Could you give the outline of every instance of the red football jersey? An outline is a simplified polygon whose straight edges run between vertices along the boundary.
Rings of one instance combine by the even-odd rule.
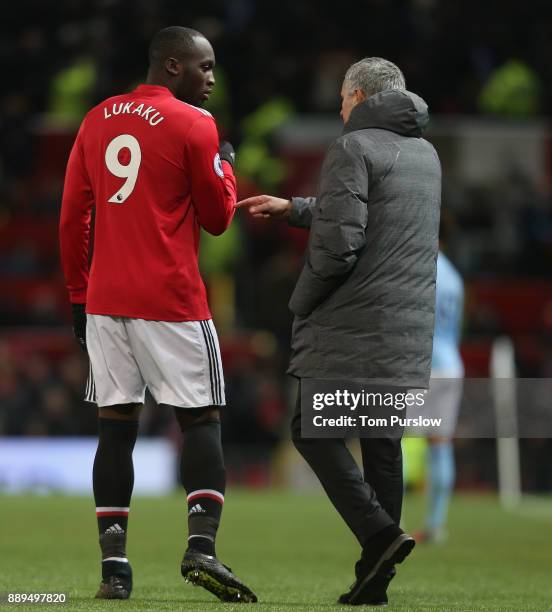
[[[224,232],[233,217],[236,198],[236,184],[231,165],[219,159],[219,140],[214,118],[206,111],[177,100],[166,87],[141,85],[133,92],[108,99],[91,110],[84,119],[71,152],[66,173],[60,221],[61,258],[71,302],[85,304],[88,313],[167,321],[205,320],[210,317],[205,288],[198,269],[198,254],[200,227],[215,235]],[[94,247],[90,272],[88,258],[92,206],[95,206]]]

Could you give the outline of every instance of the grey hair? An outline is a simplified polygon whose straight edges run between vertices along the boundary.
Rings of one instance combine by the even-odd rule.
[[[348,90],[352,91],[358,89],[362,91],[368,97],[381,91],[392,89],[404,91],[406,88],[405,79],[402,72],[396,65],[389,61],[378,57],[371,57],[363,59],[349,67],[344,78],[344,84]]]

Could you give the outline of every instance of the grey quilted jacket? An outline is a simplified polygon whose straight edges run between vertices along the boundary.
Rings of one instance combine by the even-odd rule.
[[[354,108],[341,136],[331,146],[323,163],[318,198],[292,198],[291,225],[311,228],[305,264],[288,305],[295,315],[289,373],[298,377],[334,379],[350,379],[417,388],[427,387],[429,380],[434,321],[436,264],[441,191],[441,167],[435,148],[421,136],[429,118],[426,103],[413,93],[390,90],[372,96]]]

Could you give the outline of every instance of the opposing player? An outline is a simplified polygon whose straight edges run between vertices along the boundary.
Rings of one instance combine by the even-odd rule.
[[[443,542],[446,538],[445,527],[449,504],[455,477],[454,455],[452,442],[462,395],[464,368],[459,348],[464,296],[464,288],[461,276],[444,253],[440,250],[437,261],[435,327],[433,346],[430,388],[424,406],[423,413],[424,417],[443,418],[438,437],[434,434],[428,436],[428,461],[429,467],[428,510],[425,528],[414,536],[418,542]]]
[[[67,167],[60,222],[61,257],[73,311],[75,336],[90,356],[90,373],[85,397],[99,406],[99,442],[93,469],[93,485],[102,557],[102,579],[97,598],[127,599],[132,590],[132,571],[126,555],[127,524],[134,477],[132,454],[137,435],[139,414],[147,386],[157,403],[172,406],[183,433],[181,480],[187,492],[189,539],[180,570],[184,578],[211,591],[223,601],[257,601],[255,596],[215,555],[215,540],[225,494],[225,469],[221,444],[219,408],[225,405],[224,383],[219,346],[198,267],[199,227],[217,235],[225,231],[232,219],[236,197],[232,146],[219,140],[214,117],[199,107],[207,100],[214,85],[215,56],[209,41],[196,30],[172,26],[157,33],[150,44],[147,82],[130,93],[108,99],[91,110],[82,122]],[[90,272],[88,263],[92,207],[95,208],[94,247]]]

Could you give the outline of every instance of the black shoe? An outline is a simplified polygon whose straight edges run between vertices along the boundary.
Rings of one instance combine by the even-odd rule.
[[[409,535],[403,532],[398,526],[392,525],[368,540],[363,549],[362,556],[356,571],[357,579],[348,594],[348,605],[360,605],[364,604],[381,605],[377,601],[385,602],[381,595],[381,589],[385,578],[393,569],[394,565],[402,562],[410,553],[415,545],[415,540]]]
[[[129,599],[132,588],[131,582],[120,576],[113,575],[103,579],[95,596],[98,599],[119,599],[124,600]]]
[[[374,578],[369,592],[366,598],[362,603],[366,605],[379,606],[384,606],[388,605],[387,589],[389,584],[396,574],[394,567],[389,573],[385,574],[378,573]],[[338,599],[338,603],[343,604],[349,604],[352,591],[356,584],[356,580],[348,592],[342,594]],[[362,573],[363,561],[358,561],[355,566],[355,574],[358,580]]]
[[[214,556],[205,554],[193,549],[188,549],[185,554],[181,566],[181,572],[184,579],[197,586],[201,586],[215,595],[222,601],[230,602],[256,603],[257,599],[254,593],[237,578],[228,567],[224,565]]]

